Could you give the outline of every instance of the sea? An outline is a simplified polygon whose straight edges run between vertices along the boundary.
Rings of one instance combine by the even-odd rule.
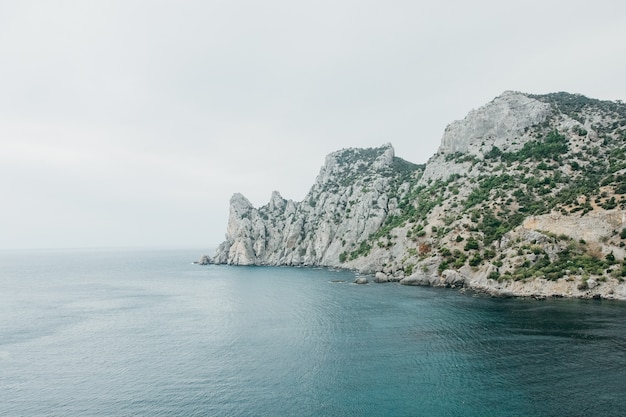
[[[626,302],[560,299],[539,300],[490,298],[486,295],[451,289],[400,286],[396,283],[356,285],[354,272],[316,268],[205,266],[193,264],[205,251],[198,249],[172,250],[94,249],[70,250],[0,251],[0,416],[430,416],[626,416]]]

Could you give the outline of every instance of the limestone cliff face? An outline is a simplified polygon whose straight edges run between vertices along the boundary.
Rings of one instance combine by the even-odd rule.
[[[445,130],[438,153],[453,153],[457,152],[479,156],[490,150],[493,146],[497,146],[503,151],[513,151],[521,148],[528,139],[524,134],[529,127],[544,122],[550,114],[551,110],[550,105],[518,92],[507,91],[479,109],[470,111],[468,115],[462,120],[452,122]]]
[[[232,196],[226,238],[213,256],[203,258],[202,262],[238,265],[314,265],[348,268],[373,275],[376,282],[398,281],[407,285],[467,287],[500,295],[594,297],[626,299],[626,104],[610,102],[564,93],[540,95],[507,92],[446,128],[438,152],[422,167],[397,158],[390,144],[375,149],[345,149],[329,155],[304,201],[285,200],[275,191],[267,205],[256,209],[242,194]]]
[[[551,104],[545,103],[518,92],[507,91],[489,103],[475,110],[470,111],[464,119],[452,122],[445,130],[438,152],[429,160],[422,178],[423,183],[432,180],[443,179],[453,174],[467,174],[471,169],[473,160],[469,157],[481,158],[495,146],[504,152],[516,151],[522,148],[524,144],[533,138],[529,131],[530,127],[545,122],[551,114]],[[452,158],[459,155],[465,156],[463,162],[459,163]]]
[[[374,149],[346,149],[328,155],[315,183],[303,201],[299,203],[284,199],[275,190],[268,204],[258,209],[254,208],[244,196],[236,193],[231,199],[226,241],[219,246],[211,262],[241,265],[309,265],[342,266],[350,265],[350,259],[344,259],[341,255],[355,250],[356,243],[365,241],[379,229],[389,214],[396,210],[398,193],[402,192],[402,183],[419,174],[418,167],[395,157],[393,148],[390,144]]]

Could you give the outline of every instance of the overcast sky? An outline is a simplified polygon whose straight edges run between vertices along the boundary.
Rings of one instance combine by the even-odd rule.
[[[299,202],[311,186],[327,153],[347,147],[373,147],[391,141],[399,157],[422,164],[436,151],[446,125],[508,90],[538,93],[566,91],[603,99],[626,99],[626,2],[614,0],[578,1],[347,1],[341,0],[308,2],[292,0],[236,1],[75,0],[0,0],[0,249],[131,246],[189,247],[210,248],[224,240],[230,195],[240,191],[257,206],[267,203],[273,190]]]

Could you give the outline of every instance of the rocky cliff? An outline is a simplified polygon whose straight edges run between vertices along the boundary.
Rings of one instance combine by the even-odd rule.
[[[210,262],[243,265],[307,265],[354,267],[363,270],[374,270],[378,267],[370,257],[361,257],[356,254],[341,256],[345,253],[358,251],[357,243],[365,242],[380,229],[389,215],[397,210],[398,196],[405,192],[410,183],[416,181],[421,173],[420,167],[395,157],[393,147],[388,144],[376,149],[346,149],[328,155],[315,183],[303,201],[299,203],[284,199],[275,190],[268,204],[257,209],[241,194],[235,194],[231,200],[226,240],[219,247]]]
[[[624,260],[626,240],[626,104],[602,101],[565,93],[538,95],[508,92],[446,127],[438,152],[422,167],[396,157],[390,144],[375,149],[346,149],[330,154],[304,201],[285,200],[275,191],[267,205],[256,209],[240,193],[232,197],[226,239],[212,256],[205,256],[201,262],[241,265],[300,265],[350,268],[373,276],[377,282],[398,281],[404,284],[467,287],[502,295],[593,297],[626,299],[626,264]]]

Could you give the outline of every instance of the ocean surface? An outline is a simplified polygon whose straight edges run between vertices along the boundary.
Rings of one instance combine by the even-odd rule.
[[[626,303],[602,301],[496,299],[468,292],[384,284],[354,285],[354,273],[322,269],[255,267],[199,266],[191,263],[202,255],[202,250],[143,251],[137,250],[79,250],[71,251],[0,251],[0,416],[512,416],[626,416]]]

